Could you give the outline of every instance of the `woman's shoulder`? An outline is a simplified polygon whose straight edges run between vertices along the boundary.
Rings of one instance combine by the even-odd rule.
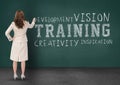
[[[25,23],[29,23],[29,21],[25,20],[24,21]]]
[[[29,21],[25,20],[24,23],[26,25],[30,24],[29,23]]]

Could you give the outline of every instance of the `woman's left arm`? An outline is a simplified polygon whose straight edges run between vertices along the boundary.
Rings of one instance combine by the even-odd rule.
[[[12,32],[13,26],[13,21],[10,26],[8,28],[5,33],[6,36],[9,41],[12,41],[13,39],[10,35],[11,30]]]

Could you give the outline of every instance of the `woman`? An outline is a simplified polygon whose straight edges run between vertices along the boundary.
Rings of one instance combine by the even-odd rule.
[[[36,20],[34,17],[31,24],[27,21],[26,21],[24,16],[24,12],[20,10],[17,11],[16,11],[14,20],[8,28],[5,33],[5,34],[9,41],[13,41],[12,44],[11,52],[10,56],[10,60],[14,61],[13,62],[13,65],[14,79],[17,79],[18,78],[17,71],[17,62],[21,62],[21,79],[25,79],[25,65],[26,63],[24,62],[28,60],[28,51],[27,42],[27,38],[26,33],[28,28],[33,28],[34,24],[35,25]],[[9,35],[11,34],[9,33],[13,30],[14,31],[14,35],[13,37]]]

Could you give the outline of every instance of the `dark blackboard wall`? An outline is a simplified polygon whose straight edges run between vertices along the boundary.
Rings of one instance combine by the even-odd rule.
[[[9,59],[11,45],[12,43],[8,41],[6,37],[5,36],[5,31],[13,20],[15,11],[19,9],[23,10],[25,13],[26,19],[30,21],[30,23],[33,17],[56,16],[62,16],[67,15],[65,16],[70,16],[74,13],[87,12],[107,12],[111,13],[110,21],[111,27],[110,26],[111,31],[111,35],[110,38],[114,40],[112,45],[84,45],[76,47],[59,47],[61,48],[53,47],[41,47],[37,48],[34,46],[34,42],[36,38],[37,33],[35,28],[27,32],[29,43],[28,41],[29,51],[29,61],[27,62],[27,66],[30,67],[120,67],[120,20],[120,9],[119,11],[120,6],[118,1],[116,0],[116,2],[113,0],[64,0],[21,0],[17,1],[11,0],[10,1],[6,0],[1,0],[3,1],[0,1],[0,47],[0,67],[11,67],[12,63]]]

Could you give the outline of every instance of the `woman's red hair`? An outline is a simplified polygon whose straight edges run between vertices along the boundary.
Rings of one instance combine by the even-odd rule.
[[[24,18],[24,12],[20,10],[18,10],[17,12],[16,10],[14,21],[16,26],[20,29],[22,29],[24,25],[25,16]]]

